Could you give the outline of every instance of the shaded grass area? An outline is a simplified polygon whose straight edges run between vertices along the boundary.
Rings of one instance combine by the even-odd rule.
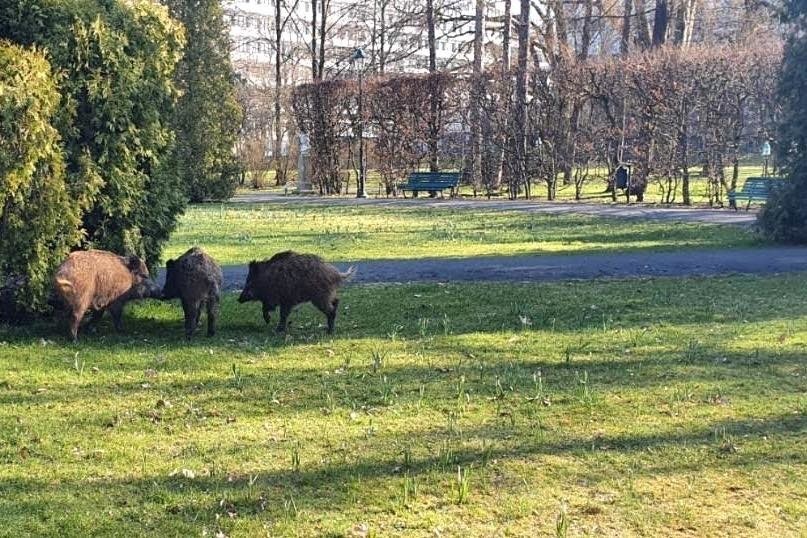
[[[397,207],[393,209],[374,206],[355,207],[306,205],[292,206],[280,203],[192,205],[183,217],[179,229],[173,234],[164,258],[176,257],[193,245],[200,245],[222,264],[235,264],[269,256],[278,251],[289,249],[320,254],[330,261],[350,261],[366,259],[397,259],[505,255],[525,255],[704,248],[722,248],[757,244],[758,240],[749,230],[740,227],[695,223],[645,221],[572,215],[539,215],[516,211]]]
[[[321,316],[309,306],[294,312],[289,337],[274,336],[262,322],[258,304],[238,305],[233,294],[225,297],[219,336],[183,342],[181,310],[176,304],[142,303],[127,311],[125,335],[114,335],[108,321],[73,347],[49,325],[0,330],[0,504],[3,535],[216,535],[351,536],[365,523],[374,536],[427,536],[554,535],[561,526],[571,535],[798,535],[805,523],[805,475],[807,310],[804,300],[807,274],[787,276],[574,283],[352,286],[345,289],[335,337],[324,336]]]

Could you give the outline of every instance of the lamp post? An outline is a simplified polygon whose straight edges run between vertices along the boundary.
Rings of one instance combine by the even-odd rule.
[[[362,69],[365,56],[362,48],[357,48],[352,55],[350,60],[357,72],[358,80],[358,100],[357,104],[358,114],[359,163],[359,180],[357,190],[357,198],[367,198],[366,185],[366,166],[364,152],[364,142],[363,129],[364,125],[363,114],[363,90]]]

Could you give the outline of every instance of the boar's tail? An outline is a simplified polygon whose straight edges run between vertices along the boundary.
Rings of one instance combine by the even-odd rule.
[[[340,273],[343,282],[349,281],[352,280],[356,273],[356,267],[351,265],[345,273]]]
[[[73,293],[74,289],[73,284],[69,281],[65,279],[61,278],[56,278],[55,280],[56,286],[63,294],[67,295]]]

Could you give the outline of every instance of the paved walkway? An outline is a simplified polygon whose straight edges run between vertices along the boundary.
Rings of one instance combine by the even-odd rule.
[[[757,217],[754,211],[656,206],[641,204],[625,204],[550,202],[538,200],[506,200],[430,198],[407,199],[399,198],[373,198],[361,199],[341,197],[287,196],[270,193],[256,192],[236,195],[231,201],[238,203],[269,203],[285,205],[334,206],[422,207],[429,208],[470,209],[497,211],[505,210],[533,212],[538,214],[581,215],[652,220],[681,221],[720,224],[752,225]]]
[[[807,271],[807,247],[772,247],[768,248],[719,250],[697,250],[666,252],[534,256],[524,257],[494,257],[443,259],[356,261],[357,272],[354,283],[405,282],[511,281],[545,281],[577,279],[655,277],[664,276],[702,276],[732,274],[765,274]],[[224,268],[225,290],[240,289],[246,280],[247,266],[228,266]],[[338,262],[337,267],[343,270],[350,264]],[[160,271],[162,279],[165,272]]]

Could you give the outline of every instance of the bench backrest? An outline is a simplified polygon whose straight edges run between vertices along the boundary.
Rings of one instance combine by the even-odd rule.
[[[741,190],[742,194],[763,197],[767,197],[772,188],[779,186],[783,180],[779,179],[756,177],[749,177],[744,184]]]
[[[437,185],[441,186],[454,187],[458,185],[461,173],[453,172],[414,172],[409,175],[407,182],[408,186],[421,185]]]

